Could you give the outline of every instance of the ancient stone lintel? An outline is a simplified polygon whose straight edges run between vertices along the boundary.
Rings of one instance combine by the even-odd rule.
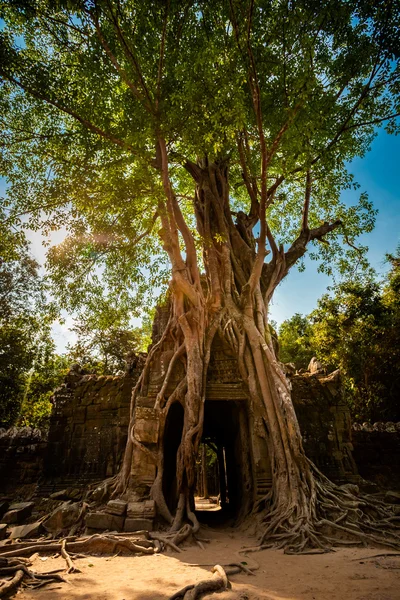
[[[247,396],[245,388],[242,383],[224,383],[208,382],[206,390],[206,397],[207,401],[214,400],[234,400],[245,401],[247,400]]]

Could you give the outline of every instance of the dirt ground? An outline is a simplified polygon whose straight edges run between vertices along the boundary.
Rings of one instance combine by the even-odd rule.
[[[255,545],[254,539],[238,530],[230,528],[219,530],[203,527],[202,536],[212,539],[204,551],[196,546],[184,547],[182,553],[178,554],[169,551],[164,554],[136,557],[90,557],[75,561],[82,573],[65,576],[69,583],[53,584],[41,589],[18,592],[17,599],[25,600],[165,600],[185,585],[211,577],[210,567],[216,564],[226,565],[232,562],[246,562],[249,568],[259,565],[255,575],[238,574],[231,577],[232,589],[223,593],[206,596],[218,600],[400,600],[400,556],[372,558],[377,554],[391,552],[384,549],[370,548],[344,548],[330,554],[317,555],[289,556],[278,550],[267,550],[246,556],[236,554],[242,547]],[[64,559],[36,557],[32,568],[38,571],[48,571],[65,566]]]

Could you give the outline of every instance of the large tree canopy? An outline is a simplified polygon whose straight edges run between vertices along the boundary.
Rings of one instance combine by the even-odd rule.
[[[197,527],[190,503],[195,483],[195,462],[202,433],[206,377],[212,339],[218,330],[237,355],[240,372],[248,387],[253,413],[263,417],[274,476],[273,488],[264,503],[268,507],[264,539],[269,536],[296,551],[316,544],[326,548],[330,543],[322,529],[338,520],[346,533],[371,522],[366,514],[361,520],[351,497],[322,478],[305,456],[288,384],[276,359],[268,328],[268,304],[278,284],[311,246],[313,258],[321,258],[321,268],[330,271],[335,259],[340,269],[355,268],[364,257],[354,241],[357,234],[372,229],[374,212],[364,193],[357,206],[347,207],[340,199],[340,190],[355,185],[345,167],[347,161],[366,152],[378,124],[385,122],[389,131],[396,131],[399,108],[399,2],[356,0],[243,1],[223,0],[218,2],[106,0],[14,0],[0,3],[4,24],[0,48],[1,104],[4,117],[2,167],[10,183],[5,208],[14,225],[28,213],[31,227],[67,227],[66,241],[50,252],[50,267],[61,301],[72,309],[101,298],[118,297],[120,307],[133,310],[149,298],[148,286],[161,286],[171,276],[171,317],[161,340],[151,349],[144,373],[133,393],[133,405],[154,354],[168,342],[175,350],[155,405],[160,417],[160,440],[170,406],[177,400],[184,408],[184,427],[177,460],[178,500],[176,514],[170,513],[160,488],[163,468],[162,443],[151,459],[157,464],[157,478],[152,490],[160,514],[177,529],[186,517]],[[140,446],[131,421],[123,468],[114,488],[116,494],[127,488],[133,446]],[[173,392],[166,393],[175,361],[184,361],[185,375]]]

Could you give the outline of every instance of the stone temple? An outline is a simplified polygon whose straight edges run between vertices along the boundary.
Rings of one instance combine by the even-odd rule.
[[[136,357],[125,376],[98,376],[82,373],[79,369],[71,370],[62,387],[56,390],[45,459],[45,482],[43,491],[51,492],[61,487],[98,481],[117,473],[122,460],[127,436],[131,391],[143,368],[143,357]],[[267,493],[271,485],[271,468],[260,416],[251,411],[245,387],[241,381],[236,360],[226,345],[217,336],[214,341],[208,373],[203,440],[214,448],[217,462],[217,486],[223,508],[229,508],[229,514],[238,519],[249,511],[257,500]],[[358,480],[357,468],[353,460],[350,415],[341,393],[340,378],[337,372],[327,376],[322,371],[314,373],[291,374],[292,394],[307,454],[327,476],[337,482],[346,483]],[[159,425],[154,403],[173,352],[172,348],[157,355],[149,371],[142,396],[137,399],[135,410],[135,436],[146,448],[156,449]],[[165,465],[163,487],[165,496],[173,511],[176,459],[183,423],[183,408],[178,402],[172,406],[167,419],[164,443]],[[146,501],[156,474],[156,467],[142,450],[135,448],[132,464],[130,488],[136,499]],[[168,320],[168,307],[159,307],[153,327],[153,344],[159,340]],[[182,374],[178,366],[170,384],[176,383]]]
[[[127,438],[132,388],[142,372],[145,355],[133,357],[125,374],[120,376],[98,376],[84,372],[78,367],[72,368],[61,387],[54,393],[49,432],[23,427],[0,431],[0,515],[12,498],[35,500],[37,509],[46,513],[58,499],[73,502],[70,508],[77,507],[76,500],[83,499],[88,484],[93,485],[117,473],[121,465]],[[198,460],[198,492],[200,497],[207,484],[210,495],[219,496],[220,511],[198,511],[199,520],[212,523],[212,515],[239,521],[271,487],[271,470],[267,446],[259,415],[254,413],[241,380],[235,358],[223,341],[217,337],[214,342],[208,374],[204,429],[201,450],[203,457],[207,448],[213,448],[212,461]],[[292,386],[292,396],[303,437],[306,453],[324,474],[339,484],[358,483],[365,491],[400,490],[400,423],[377,423],[372,426],[351,425],[350,414],[341,389],[339,372],[326,375],[317,363],[309,372],[298,374],[288,371]],[[155,512],[150,490],[156,475],[156,467],[140,448],[135,448],[126,502],[112,501],[103,511],[87,513],[85,523],[88,530],[121,529],[129,531],[151,527]],[[144,447],[155,450],[159,437],[159,424],[154,404],[173,351],[166,348],[152,363],[134,411],[136,437]],[[171,407],[166,424],[164,443],[164,468],[163,490],[170,509],[174,509],[176,482],[176,459],[183,423],[183,409],[179,403]],[[159,307],[153,326],[153,344],[159,340],[168,320],[168,307]],[[182,375],[177,366],[171,388]],[[398,500],[399,492],[391,492]]]

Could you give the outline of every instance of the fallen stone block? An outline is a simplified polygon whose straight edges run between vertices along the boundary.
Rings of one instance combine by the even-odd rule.
[[[34,502],[22,502],[20,503],[14,503],[10,505],[8,512],[6,512],[2,519],[5,523],[9,524],[20,523],[29,518],[32,512],[34,506]]]
[[[78,488],[68,488],[52,493],[50,496],[51,499],[60,500],[80,500],[83,494],[82,490]]]
[[[8,511],[9,507],[9,502],[7,501],[1,501],[0,504],[0,518]]]
[[[106,530],[111,530],[122,531],[124,524],[124,517],[115,515],[109,513],[97,512],[93,512],[88,514],[87,515],[85,521],[86,527],[91,529]]]
[[[115,515],[121,516],[125,515],[127,507],[127,502],[120,500],[112,500],[107,503],[106,510],[106,512]]]
[[[22,525],[11,528],[10,537],[12,539],[21,539],[33,537],[39,534],[42,529],[42,522],[36,522],[30,524]]]
[[[142,530],[152,531],[153,527],[153,521],[150,519],[145,519],[129,518],[129,517],[125,519],[124,530],[126,532],[133,532],[137,531]]]
[[[400,504],[400,494],[399,492],[391,491],[387,491],[385,495],[385,501],[392,504]]]
[[[80,512],[80,503],[75,503],[65,502],[54,510],[47,519],[43,522],[43,526],[46,531],[53,533],[57,533],[63,530],[71,527],[77,522]]]
[[[7,532],[8,525],[5,523],[1,523],[0,526],[0,540],[1,540],[5,539]]]

